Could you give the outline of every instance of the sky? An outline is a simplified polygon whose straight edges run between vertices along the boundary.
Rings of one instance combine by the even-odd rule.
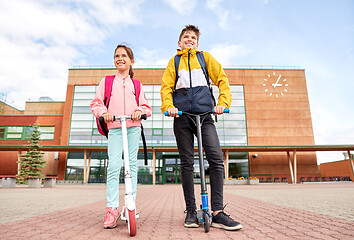
[[[354,144],[354,81],[353,77],[354,61],[354,1],[350,0],[185,0],[13,0],[0,0],[0,99],[4,99],[18,109],[23,110],[26,101],[46,96],[58,101],[64,101],[68,76],[68,69],[78,66],[113,67],[113,52],[117,44],[125,42],[133,49],[135,56],[135,67],[166,67],[168,61],[176,52],[179,33],[186,24],[197,25],[201,31],[199,49],[210,52],[224,67],[269,67],[273,66],[298,67],[305,70],[315,141],[316,145]],[[318,163],[344,159],[342,152],[317,152]]]

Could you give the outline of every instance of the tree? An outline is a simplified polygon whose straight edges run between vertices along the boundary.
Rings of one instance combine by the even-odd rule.
[[[20,154],[20,159],[18,162],[20,165],[19,172],[17,176],[17,182],[20,183],[26,183],[26,181],[28,177],[39,177],[43,176],[42,173],[42,169],[47,161],[43,160],[43,152],[39,150],[40,146],[40,138],[41,132],[40,132],[38,123],[36,122],[33,127],[33,129],[31,133],[29,138],[30,148],[25,154]]]

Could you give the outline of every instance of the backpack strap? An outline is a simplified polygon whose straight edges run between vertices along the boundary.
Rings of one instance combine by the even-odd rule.
[[[210,84],[209,77],[207,69],[206,64],[204,57],[203,52],[197,52],[196,55],[200,65],[201,65],[201,67],[207,81],[208,86],[210,89]]]
[[[145,166],[148,165],[147,154],[147,149],[145,136],[144,131],[143,125],[141,123],[141,135],[143,144],[144,152],[144,162]]]
[[[141,135],[143,144],[144,152],[144,164],[147,165],[148,165],[147,154],[147,149],[145,136],[144,131],[143,125],[141,123]],[[141,83],[137,80],[132,78],[133,83],[135,90],[135,95],[137,104],[139,107],[139,98],[141,90]]]
[[[113,81],[115,77],[115,75],[110,75],[105,77],[105,81],[104,104],[107,108],[107,110],[110,102],[110,101],[112,89]]]
[[[141,90],[141,85],[140,81],[137,80],[132,78],[133,83],[135,91],[135,95],[137,104],[139,107],[139,98]]]
[[[203,52],[197,52],[196,55],[199,62],[201,66],[202,70],[204,74],[209,88],[211,93],[212,98],[214,102],[214,105],[216,105],[216,101],[214,97],[210,82],[208,73],[206,64]]]
[[[176,76],[175,79],[174,90],[176,89],[176,85],[178,80],[178,70],[180,62],[181,56],[182,55],[175,55],[174,60],[175,68],[175,72]]]

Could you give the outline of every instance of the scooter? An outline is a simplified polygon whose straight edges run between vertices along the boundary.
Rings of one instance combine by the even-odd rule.
[[[200,114],[193,114],[185,112],[179,111],[178,110],[178,115],[187,114],[185,115],[193,116],[196,118],[195,123],[197,129],[197,133],[198,151],[199,163],[200,167],[201,189],[201,197],[202,203],[200,207],[201,209],[197,211],[197,217],[203,225],[204,226],[204,230],[206,233],[210,231],[210,224],[212,216],[209,210],[208,197],[208,196],[205,177],[204,162],[204,158],[202,146],[201,124],[202,124],[200,120],[201,116],[204,116],[211,113],[214,113],[214,110]],[[229,113],[229,109],[224,109],[223,113]],[[165,115],[165,116],[169,116],[168,112],[166,110]]]
[[[126,120],[131,118],[131,116],[114,116],[114,121],[119,120],[121,124],[122,131],[123,145],[124,161],[124,165],[125,193],[126,193],[124,199],[125,204],[120,215],[121,219],[128,223],[128,229],[130,236],[135,236],[137,232],[136,217],[136,209],[135,200],[133,195],[132,182],[132,178],[130,170],[129,157],[128,142],[127,133]],[[147,118],[146,114],[141,115],[141,119],[147,120],[145,119]]]

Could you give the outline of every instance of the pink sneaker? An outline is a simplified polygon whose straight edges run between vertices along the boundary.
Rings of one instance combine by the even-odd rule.
[[[118,210],[117,208],[107,207],[106,210],[106,216],[104,218],[104,228],[115,228],[117,225],[117,221],[120,215]]]

